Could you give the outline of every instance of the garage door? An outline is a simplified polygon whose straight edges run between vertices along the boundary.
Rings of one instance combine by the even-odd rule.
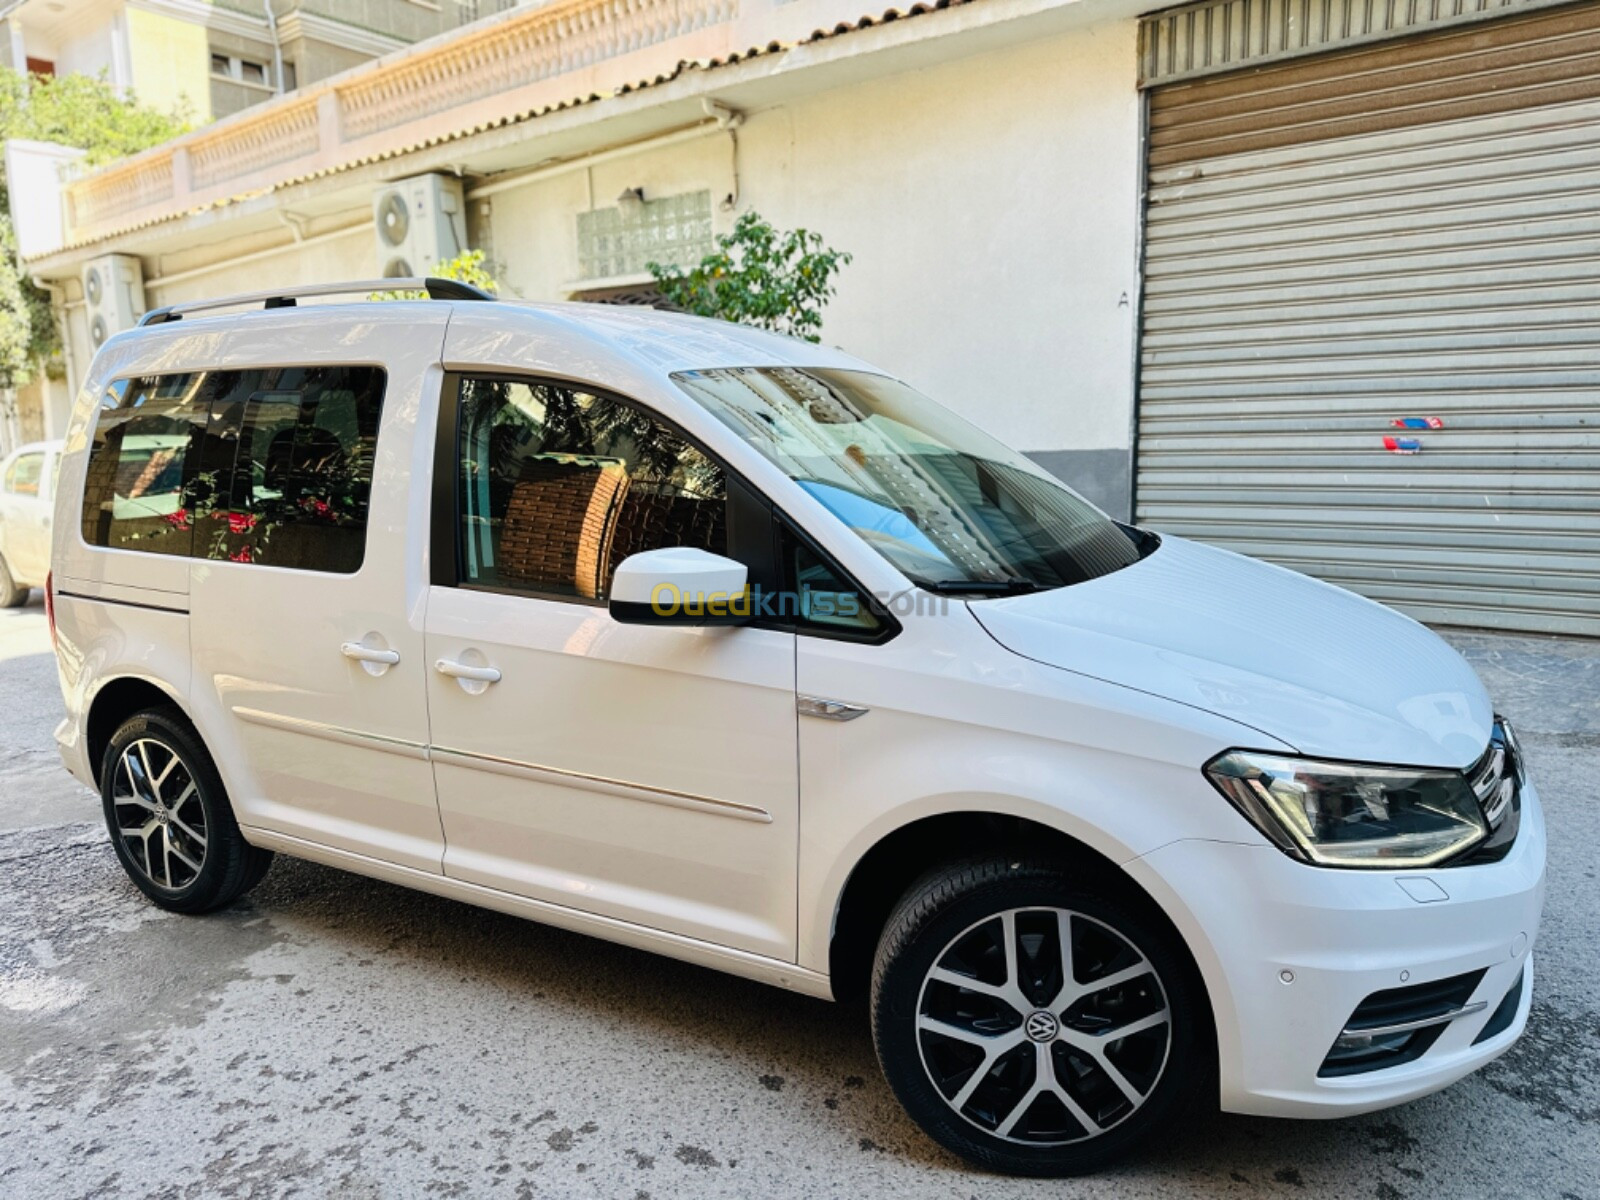
[[[1152,88],[1149,94],[1149,180],[1137,451],[1137,512],[1142,523],[1269,559],[1356,590],[1432,622],[1600,636],[1600,4],[1587,2]]]

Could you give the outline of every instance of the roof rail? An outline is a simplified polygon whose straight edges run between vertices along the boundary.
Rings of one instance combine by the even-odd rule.
[[[163,324],[179,320],[187,314],[215,309],[260,304],[263,309],[294,307],[300,298],[398,291],[423,291],[432,300],[492,301],[497,297],[465,282],[437,277],[406,277],[314,285],[242,294],[170,305],[150,310],[138,321],[141,327]]]

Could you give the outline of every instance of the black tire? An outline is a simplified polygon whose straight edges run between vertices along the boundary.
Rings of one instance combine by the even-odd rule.
[[[248,845],[240,832],[212,757],[182,715],[174,709],[154,708],[137,713],[121,725],[111,739],[101,765],[102,808],[117,856],[135,884],[157,905],[174,912],[197,915],[226,906],[258,884],[272,862],[273,852]],[[142,765],[148,760],[150,776],[161,776],[173,758],[177,761],[152,791]],[[132,760],[123,762],[131,748]]]
[[[11,574],[4,558],[0,556],[0,608],[22,608],[28,601],[31,589],[17,583]]]
[[[873,973],[871,1011],[875,1046],[886,1077],[906,1111],[935,1141],[978,1167],[1014,1175],[1067,1176],[1097,1171],[1158,1134],[1177,1112],[1204,1101],[1210,1061],[1208,1013],[1192,963],[1165,922],[1126,885],[1067,871],[1058,862],[996,857],[953,865],[930,874],[911,887],[890,916],[879,942]],[[1017,992],[1033,1011],[949,982],[951,971],[992,989],[1011,976],[1000,954],[1005,920],[1013,922]],[[925,1017],[985,1038],[1000,1035],[1017,1043],[1000,1054],[998,1042],[972,1042],[920,1027]],[[1062,910],[1076,967],[1072,984],[1063,981],[1059,946]],[[1143,1100],[1136,1104],[1102,1061],[1068,1039],[1091,1042]],[[1141,955],[1151,974],[1095,992],[1094,981],[1137,972]],[[1137,1021],[1154,1027],[1123,1040],[1094,1034]],[[1093,1133],[1063,1101],[1064,1094],[1081,1113],[1104,1121]],[[1165,1002],[1165,1051],[1156,1048],[1163,1031],[1157,1005]],[[1037,1081],[1051,1093],[1022,1102]],[[1021,1110],[1009,1136],[996,1136],[1015,1111]],[[937,963],[946,978],[928,978]]]

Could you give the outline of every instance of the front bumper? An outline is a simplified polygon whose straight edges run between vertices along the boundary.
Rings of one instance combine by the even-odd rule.
[[[1372,1111],[1434,1092],[1485,1064],[1511,1047],[1526,1025],[1532,994],[1532,953],[1544,896],[1545,826],[1536,790],[1530,783],[1522,791],[1522,823],[1514,847],[1497,863],[1420,871],[1356,871],[1312,867],[1295,862],[1271,846],[1187,840],[1173,843],[1127,864],[1130,873],[1164,906],[1191,947],[1207,986],[1217,1024],[1221,1106],[1228,1111],[1272,1116],[1331,1117]],[[1350,1075],[1318,1076],[1324,1059],[1360,1002],[1374,993],[1482,970],[1470,999],[1485,1006],[1448,1024],[1425,1052],[1411,1062]],[[1524,982],[1515,1017],[1502,1031],[1474,1044],[1520,976]]]

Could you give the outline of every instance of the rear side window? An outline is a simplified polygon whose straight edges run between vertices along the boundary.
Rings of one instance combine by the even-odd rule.
[[[374,367],[328,366],[201,372],[122,381],[109,391],[91,449],[83,514],[84,539],[92,545],[335,573],[353,573],[362,565],[373,467],[385,381],[384,371]]]
[[[355,573],[363,561],[375,451],[384,385],[383,372],[372,367],[295,368],[252,374],[235,391],[217,424],[223,436],[236,438],[232,477],[203,548],[195,552],[206,557],[331,573]]]

